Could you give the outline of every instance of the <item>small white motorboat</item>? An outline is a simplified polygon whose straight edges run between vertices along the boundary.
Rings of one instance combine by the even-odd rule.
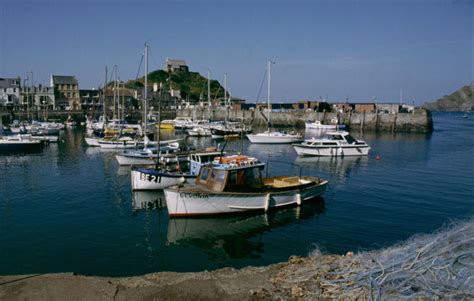
[[[354,139],[347,131],[331,131],[326,133],[326,137],[318,139],[313,137],[299,144],[293,144],[293,146],[298,155],[319,156],[367,156],[371,148],[365,141]]]

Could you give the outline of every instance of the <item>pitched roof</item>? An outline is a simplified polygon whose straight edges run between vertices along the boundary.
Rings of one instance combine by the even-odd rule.
[[[20,86],[20,79],[18,78],[0,78],[0,88],[19,88]]]
[[[52,79],[54,84],[73,84],[77,85],[78,83],[78,82],[74,76],[66,76],[52,75]]]

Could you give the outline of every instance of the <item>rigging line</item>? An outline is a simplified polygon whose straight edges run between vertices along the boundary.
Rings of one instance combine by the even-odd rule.
[[[219,86],[215,96],[213,100],[214,101],[216,101],[218,97],[218,93],[220,92],[221,86]]]
[[[108,83],[112,82],[112,78],[114,75],[115,70],[116,66],[114,66],[111,73],[110,74],[109,78],[106,84],[108,85]]]
[[[143,52],[142,54],[138,70],[137,72],[135,81],[139,80],[138,79],[138,75],[139,77],[140,72],[144,57],[144,56]]]
[[[258,103],[259,98],[261,94],[261,93],[264,83],[267,73],[268,69],[267,71],[267,68],[266,68],[263,76],[261,84],[259,90],[256,100],[256,103]]]

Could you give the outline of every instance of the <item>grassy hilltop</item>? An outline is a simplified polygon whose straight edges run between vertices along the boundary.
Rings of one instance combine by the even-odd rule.
[[[162,70],[155,70],[148,74],[148,85],[153,85],[153,83],[161,83],[166,91],[170,88],[170,82],[172,90],[180,90],[181,96],[184,99],[195,100],[197,101],[201,98],[207,101],[207,84],[207,78],[202,76],[197,72],[180,71],[170,72]],[[210,80],[210,95],[211,100],[218,98],[224,97],[224,89],[217,80]],[[144,81],[144,76],[134,81],[129,81],[126,86],[129,88],[143,87]]]
[[[451,94],[443,97],[433,102],[423,104],[423,107],[433,111],[469,111],[474,110],[474,82],[469,85],[463,87]]]

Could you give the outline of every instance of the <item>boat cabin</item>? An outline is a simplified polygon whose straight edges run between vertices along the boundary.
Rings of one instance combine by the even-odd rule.
[[[244,156],[228,156],[226,157],[219,157],[214,159],[213,163],[202,167],[200,172],[196,180],[196,184],[202,187],[216,192],[233,191],[248,191],[254,189],[258,189],[261,185],[261,172],[266,164],[260,162],[255,158]]]
[[[358,141],[354,138],[347,132],[343,131],[336,131],[334,132],[327,132],[326,137],[322,139],[318,139],[314,138],[304,141],[301,145],[312,146],[334,146],[347,145],[366,144]]]
[[[215,150],[210,150],[208,151],[193,153],[190,156],[190,173],[193,175],[197,175],[203,165],[213,162],[214,158],[219,157],[217,156],[222,156],[223,153],[219,151]]]

